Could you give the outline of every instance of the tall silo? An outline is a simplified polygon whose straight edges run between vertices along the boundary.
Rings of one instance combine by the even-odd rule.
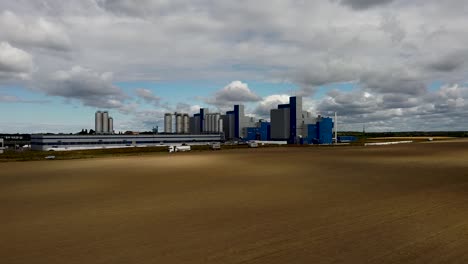
[[[215,133],[219,133],[220,132],[219,129],[219,125],[220,115],[218,112],[216,115],[215,113],[214,122],[214,131]]]
[[[109,116],[107,111],[104,111],[102,114],[102,133],[104,134],[108,134],[109,132],[109,120],[108,122]]]
[[[211,114],[207,114],[206,117],[206,132],[210,133],[211,131]]]
[[[166,113],[164,117],[164,132],[167,133],[172,133],[172,114],[170,113]]]
[[[102,133],[102,113],[101,111],[97,111],[95,114],[95,133],[98,134]]]
[[[108,120],[109,134],[114,134],[113,125],[113,118],[111,117],[110,116]]]
[[[178,113],[177,115],[176,113],[176,132],[177,134],[181,134],[183,131],[183,127],[182,129],[183,124],[182,119],[182,115]]]
[[[188,127],[190,127],[189,123],[190,119],[188,114],[183,114],[183,133],[188,134],[190,132],[190,128]]]
[[[168,113],[164,114],[164,133],[172,133],[172,115],[173,114]]]
[[[218,126],[218,133],[222,133],[224,132],[223,127],[223,119],[219,119]]]

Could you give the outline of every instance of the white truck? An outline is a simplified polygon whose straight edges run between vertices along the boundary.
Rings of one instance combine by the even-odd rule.
[[[218,142],[214,142],[210,144],[210,149],[213,150],[220,150],[221,148],[221,144]]]
[[[247,143],[249,148],[257,148],[258,147],[258,143],[254,141],[250,141],[248,142]]]
[[[183,145],[181,146],[168,146],[168,149],[169,153],[176,152],[186,152],[191,150],[191,147],[189,146]]]

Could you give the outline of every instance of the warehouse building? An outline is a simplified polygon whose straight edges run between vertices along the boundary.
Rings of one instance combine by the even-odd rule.
[[[208,135],[166,135],[162,134],[148,135],[46,135],[39,134],[31,136],[31,149],[36,150],[48,151],[53,150],[67,150],[90,149],[111,148],[134,147],[156,146],[167,145],[179,145],[184,143],[188,145],[194,145],[207,144],[221,141],[221,136],[216,134]]]

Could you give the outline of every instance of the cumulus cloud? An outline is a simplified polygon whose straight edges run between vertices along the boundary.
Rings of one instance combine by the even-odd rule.
[[[242,103],[255,102],[261,100],[261,98],[248,88],[248,84],[244,83],[240,81],[234,81],[229,84],[215,93],[213,97],[206,100],[206,104],[207,103],[218,106],[224,106],[234,104]]]
[[[0,37],[7,39],[14,43],[25,45],[31,47],[39,47],[62,51],[69,50],[71,47],[71,42],[67,34],[62,26],[52,22],[42,17],[29,19],[21,17],[10,11],[6,10],[0,14],[0,28],[3,28],[0,32]]]
[[[271,95],[264,98],[258,104],[254,111],[254,113],[257,117],[265,119],[269,119],[270,117],[270,110],[272,109],[276,109],[279,104],[285,104],[289,103],[289,95],[283,94],[274,94],[276,95]]]
[[[153,93],[151,90],[142,88],[137,88],[135,91],[136,95],[148,103],[155,105],[159,105],[161,98],[153,94]]]
[[[3,83],[6,79],[18,87],[32,87],[49,95],[73,99],[94,107],[110,107],[131,113],[142,111],[141,106],[130,102],[146,95],[131,94],[136,98],[128,98],[114,83],[158,80],[163,82],[198,81],[216,83],[227,80],[248,80],[256,83],[287,82],[298,86],[297,94],[305,96],[304,101],[313,99],[317,103],[310,107],[317,111],[339,111],[348,114],[349,122],[360,122],[361,114],[383,129],[392,128],[409,129],[401,124],[409,118],[418,117],[410,124],[432,129],[438,124],[459,121],[466,109],[464,89],[468,68],[466,46],[468,40],[467,15],[468,2],[453,0],[441,1],[433,0],[393,1],[389,0],[271,1],[265,0],[236,2],[203,0],[144,1],[108,0],[70,1],[50,0],[36,1],[24,0],[20,1],[1,1],[0,9],[0,39],[23,55],[0,60],[0,78]],[[193,105],[211,104],[219,108],[236,103],[246,103],[248,107],[255,108],[255,102],[265,102],[243,83],[230,84],[207,99],[194,100]],[[460,84],[456,90],[460,93],[457,98],[446,98],[434,90],[434,83]],[[352,83],[356,91],[331,93],[323,97],[317,90],[336,83]],[[186,105],[165,104],[165,98],[160,98],[158,109],[173,111],[178,109],[191,110]],[[158,94],[145,97],[156,104]],[[432,122],[442,114],[448,121]],[[76,65],[84,65],[80,70],[58,70],[71,69]],[[451,94],[450,89],[441,87],[440,92]],[[106,76],[102,72],[113,72],[115,77]],[[267,112],[259,106],[258,111],[262,115]],[[284,93],[276,90],[270,94]]]
[[[0,42],[0,79],[11,79],[16,78],[25,79],[29,78],[29,76],[33,69],[33,60],[32,55],[21,49],[12,46],[7,42]]]
[[[120,88],[112,84],[112,72],[101,73],[95,72],[90,69],[79,66],[75,66],[70,70],[63,70],[54,72],[51,76],[40,85],[40,90],[48,94],[49,95],[62,97],[66,99],[74,99],[78,100],[87,106],[103,108],[124,108],[124,100],[128,98]]]

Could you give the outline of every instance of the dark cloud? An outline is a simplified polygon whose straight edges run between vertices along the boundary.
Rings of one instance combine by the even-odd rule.
[[[451,54],[444,56],[439,57],[434,59],[428,64],[427,68],[431,70],[442,72],[450,72],[455,71],[460,69],[464,66],[466,61],[468,58],[467,51],[465,49],[464,51],[458,52],[452,52]]]
[[[377,6],[384,5],[394,2],[394,0],[340,0],[340,3],[344,5],[345,5],[357,10],[366,9],[372,8]]]
[[[51,77],[46,80],[44,80],[39,89],[49,95],[62,97],[66,99],[74,99],[78,100],[87,106],[102,108],[112,108],[114,109],[125,108],[124,100],[128,98],[119,87],[112,84],[112,73],[98,73],[86,68],[76,66],[68,71],[56,71]]]

